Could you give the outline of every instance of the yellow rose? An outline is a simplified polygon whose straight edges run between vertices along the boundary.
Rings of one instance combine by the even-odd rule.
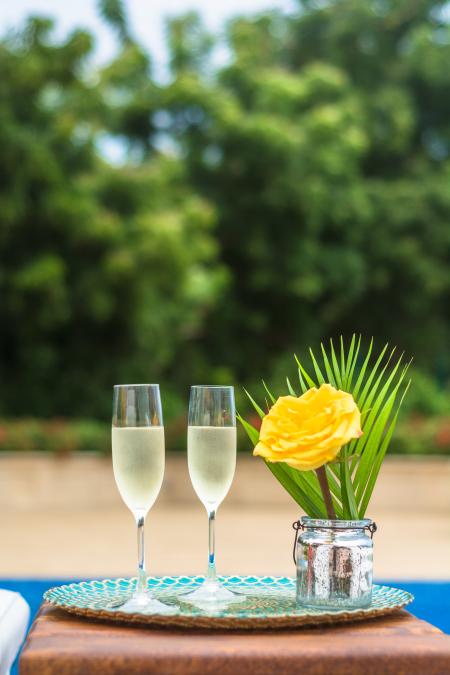
[[[336,458],[342,446],[351,440],[362,435],[360,424],[360,412],[351,394],[336,389],[328,384],[322,384],[319,389],[312,388],[299,397],[289,396],[280,397],[263,419],[258,443],[252,454],[261,456],[269,462],[284,462],[292,467],[303,471],[316,469]]]

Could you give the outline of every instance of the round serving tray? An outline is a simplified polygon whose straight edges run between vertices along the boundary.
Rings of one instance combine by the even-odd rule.
[[[225,576],[219,578],[224,586],[242,595],[242,601],[216,611],[197,608],[183,601],[183,595],[197,588],[203,581],[205,577],[195,576],[148,577],[148,586],[160,600],[174,607],[176,612],[166,615],[160,614],[128,613],[114,607],[115,602],[132,594],[137,579],[112,579],[74,583],[52,588],[44,594],[45,600],[55,606],[74,614],[102,620],[175,627],[209,629],[269,629],[286,628],[354,621],[389,614],[401,609],[413,600],[413,596],[406,591],[386,586],[374,585],[372,604],[367,609],[313,609],[295,606],[295,580],[287,577],[255,576]]]

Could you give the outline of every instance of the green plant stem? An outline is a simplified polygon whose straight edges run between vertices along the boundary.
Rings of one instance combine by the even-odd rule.
[[[316,469],[316,472],[321,490],[324,500],[328,519],[332,520],[336,520],[336,515],[333,504],[331,494],[326,475],[325,466],[323,466]]]

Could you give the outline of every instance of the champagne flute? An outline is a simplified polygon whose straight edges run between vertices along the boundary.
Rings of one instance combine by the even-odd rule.
[[[123,500],[134,516],[137,527],[138,551],[138,569],[136,585],[133,595],[123,603],[115,603],[115,607],[120,606],[121,611],[153,613],[167,613],[171,608],[157,600],[147,587],[147,579],[145,567],[144,526],[146,515],[158,497],[163,480],[165,461],[165,442],[159,384],[139,384],[137,385],[115,385],[113,397],[112,440],[112,449],[113,469],[116,483]]]
[[[204,583],[194,591],[182,597],[183,599],[201,606],[205,604],[209,607],[242,600],[243,599],[220,584],[217,577],[215,557],[215,519],[217,510],[230,488],[234,475],[236,463],[236,426],[234,396],[234,387],[208,386],[191,386],[188,423],[188,465],[191,481],[200,500],[205,507],[208,514],[209,530],[209,550],[207,574]]]

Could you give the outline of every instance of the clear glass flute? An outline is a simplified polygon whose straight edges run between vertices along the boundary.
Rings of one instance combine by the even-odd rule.
[[[140,384],[136,385],[115,385],[113,397],[112,440],[113,470],[117,486],[123,500],[134,516],[137,527],[138,553],[138,568],[136,585],[133,595],[123,602],[119,601],[113,606],[120,607],[121,611],[153,613],[170,612],[171,608],[157,600],[147,587],[147,579],[145,566],[144,529],[146,515],[158,497],[163,480],[165,464],[165,451],[164,430],[159,385],[155,384]]]
[[[190,477],[194,488],[208,515],[209,537],[208,566],[204,583],[194,591],[183,596],[183,600],[200,606],[205,605],[209,607],[243,600],[240,596],[230,591],[219,583],[216,570],[215,547],[215,521],[217,509],[228,492],[234,477],[236,462],[236,424],[234,394],[234,387],[229,387],[200,385],[191,387],[188,423],[188,465]]]

